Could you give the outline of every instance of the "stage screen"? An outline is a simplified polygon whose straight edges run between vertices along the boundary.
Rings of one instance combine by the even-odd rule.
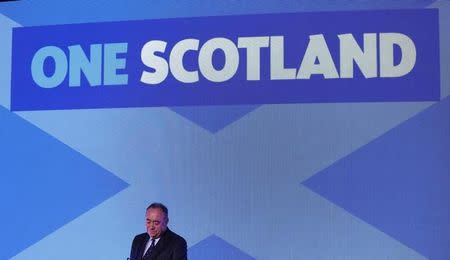
[[[0,219],[0,259],[125,260],[130,255],[131,243],[136,235],[145,232],[145,211],[150,202],[163,202],[169,209],[169,228],[186,239],[189,260],[388,259],[450,259],[450,4],[449,0],[309,1],[242,0],[114,1],[19,0],[0,2],[0,196],[2,207]]]

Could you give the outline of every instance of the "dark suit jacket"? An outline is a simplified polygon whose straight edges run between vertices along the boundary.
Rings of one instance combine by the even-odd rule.
[[[187,260],[187,244],[185,239],[168,229],[161,237],[149,256],[145,258],[142,258],[145,248],[147,242],[151,237],[146,233],[141,234],[136,236],[133,241],[130,256],[130,260]]]

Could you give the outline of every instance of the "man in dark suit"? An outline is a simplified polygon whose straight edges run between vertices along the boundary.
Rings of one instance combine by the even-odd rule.
[[[146,226],[147,232],[136,236],[133,241],[130,256],[130,260],[187,260],[187,244],[185,239],[170,230],[167,226],[169,220],[167,207],[160,203],[153,203],[146,209]]]

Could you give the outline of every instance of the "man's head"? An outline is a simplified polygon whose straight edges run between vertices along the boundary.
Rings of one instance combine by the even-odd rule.
[[[158,238],[166,231],[168,222],[169,222],[168,214],[168,210],[166,206],[161,203],[153,203],[147,208],[146,213],[146,226],[147,232],[151,238]]]

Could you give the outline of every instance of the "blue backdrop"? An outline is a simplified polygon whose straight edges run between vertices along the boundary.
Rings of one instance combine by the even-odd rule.
[[[187,239],[190,260],[234,259],[450,259],[450,169],[450,48],[450,4],[449,0],[353,1],[302,0],[281,2],[272,0],[222,1],[193,0],[171,1],[112,1],[26,0],[0,3],[0,188],[1,213],[0,218],[0,259],[26,260],[31,259],[126,259],[134,235],[144,232],[144,212],[150,202],[162,201],[170,208],[169,227]],[[434,8],[439,10],[439,41],[431,44],[440,48],[431,52],[440,63],[440,98],[430,101],[358,102],[244,105],[135,107],[33,111],[11,111],[11,83],[22,76],[12,73],[13,48],[11,28],[36,26],[168,18],[331,11],[417,9]],[[23,54],[28,50],[24,47],[15,51]],[[420,86],[432,86],[431,79]]]

